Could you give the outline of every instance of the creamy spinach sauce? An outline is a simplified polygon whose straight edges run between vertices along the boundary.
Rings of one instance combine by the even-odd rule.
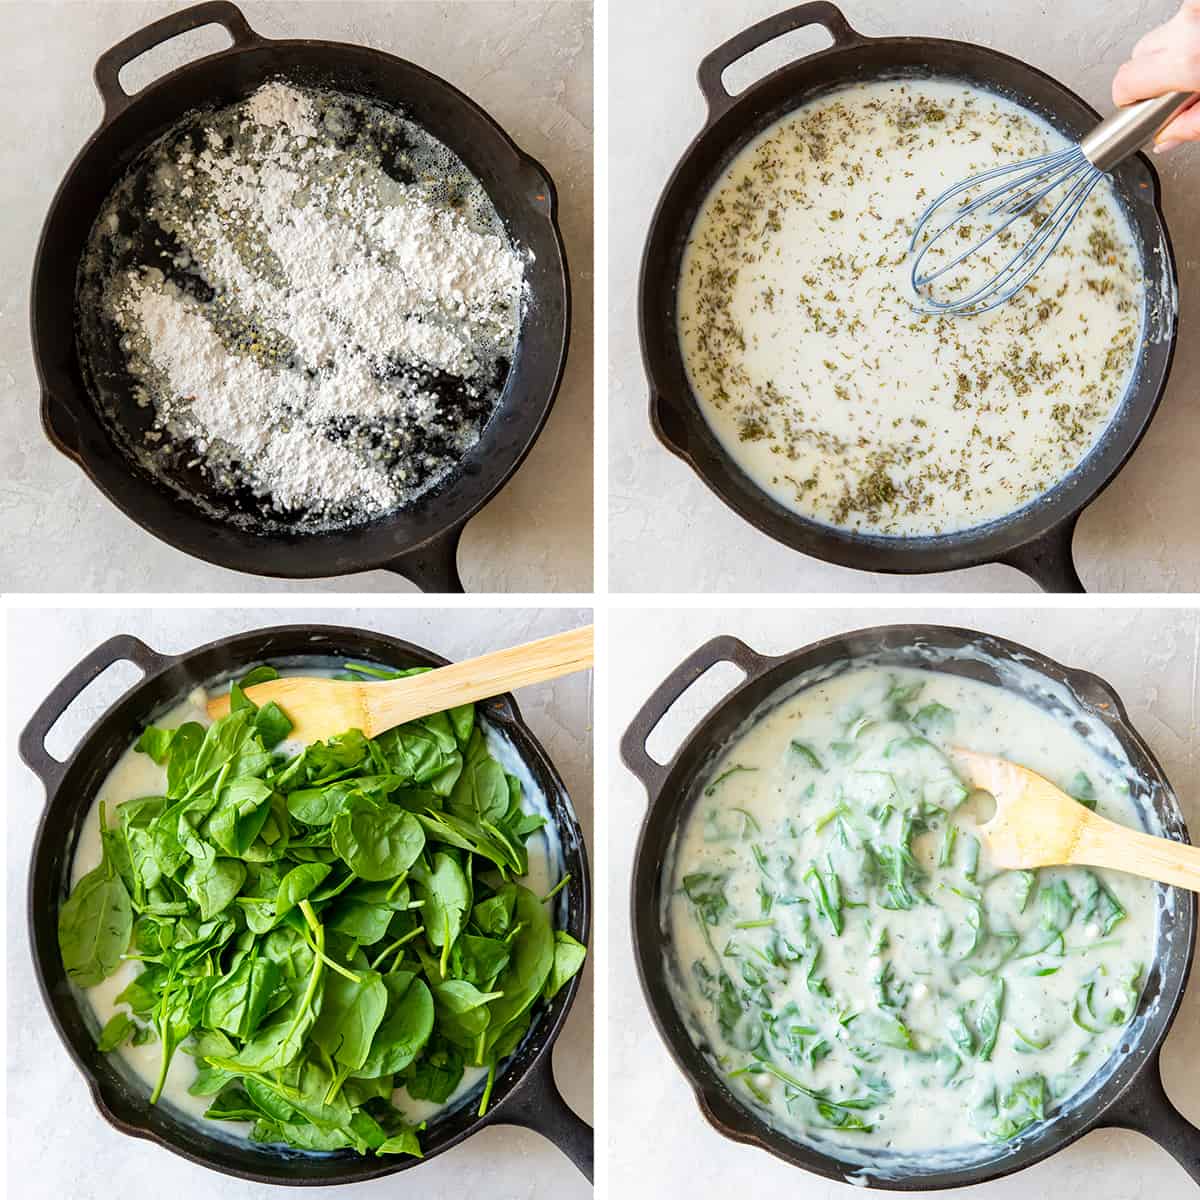
[[[996,868],[976,832],[991,802],[965,785],[950,758],[953,745],[999,754],[1042,773],[1104,816],[1134,826],[1140,823],[1121,773],[1070,728],[1016,693],[944,672],[864,666],[809,687],[763,716],[720,754],[677,837],[666,867],[663,917],[677,1006],[698,1046],[711,1056],[736,1097],[782,1131],[799,1139],[908,1151],[1007,1142],[1048,1117],[1106,1063],[1134,1014],[1156,934],[1154,886],[1129,875],[1080,868],[1009,871]]]

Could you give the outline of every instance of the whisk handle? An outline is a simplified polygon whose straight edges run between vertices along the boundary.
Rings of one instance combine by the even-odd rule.
[[[1188,92],[1172,92],[1122,108],[1102,122],[1081,140],[1080,148],[1085,157],[1099,170],[1106,172],[1137,151],[1182,110],[1200,98],[1200,93]]]

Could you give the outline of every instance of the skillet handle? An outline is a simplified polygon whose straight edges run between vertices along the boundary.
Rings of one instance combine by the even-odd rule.
[[[109,122],[133,100],[119,83],[119,73],[128,63],[167,40],[210,24],[217,24],[227,29],[237,47],[261,44],[266,41],[252,30],[241,11],[228,0],[207,0],[207,2],[170,14],[132,34],[101,55],[94,70],[94,79],[105,105],[104,122]]]
[[[688,444],[689,440],[687,420],[676,401],[654,388],[650,397],[650,418],[653,430],[663,445],[678,456],[690,461]]]
[[[54,445],[64,454],[79,461],[80,457],[79,443],[80,435],[76,418],[55,396],[48,392],[42,392],[41,417],[44,430]]]
[[[852,28],[841,11],[827,0],[813,0],[760,21],[730,39],[704,58],[698,70],[698,83],[708,103],[710,124],[734,103],[735,97],[726,90],[722,81],[723,72],[739,59],[775,39],[814,24],[822,25],[833,39],[835,48],[839,49],[859,44],[869,40]]]
[[[39,706],[20,734],[18,745],[20,757],[41,780],[48,791],[56,787],[65,772],[66,764],[51,756],[45,746],[45,738],[56,723],[89,684],[118,661],[131,661],[146,674],[159,670],[173,661],[171,657],[159,654],[137,638],[129,635],[117,635],[97,647],[72,668]]]
[[[580,1118],[561,1096],[554,1079],[550,1053],[547,1047],[523,1080],[496,1111],[492,1124],[507,1124],[531,1129],[549,1140],[568,1157],[591,1183],[594,1175],[594,1129]]]
[[[622,760],[652,796],[660,789],[674,763],[661,764],[649,755],[646,745],[648,739],[665,715],[691,686],[713,666],[720,662],[729,662],[741,669],[748,678],[756,676],[773,662],[772,658],[758,654],[738,638],[728,635],[721,635],[710,640],[688,655],[655,690],[639,710],[621,738],[620,751]]]
[[[1147,1136],[1170,1154],[1196,1183],[1200,1184],[1200,1130],[1178,1111],[1168,1097],[1162,1083],[1159,1057],[1155,1056],[1142,1075],[1101,1122],[1103,1126],[1130,1129]]]
[[[386,569],[401,575],[417,586],[424,593],[465,593],[465,588],[458,571],[457,556],[464,525],[458,525],[448,530],[440,532],[417,547],[398,556],[385,565]]]
[[[1055,593],[1085,594],[1086,590],[1078,574],[1073,560],[1072,545],[1078,518],[1077,513],[1065,523],[1027,544],[1019,547],[1002,557],[1000,561],[1019,570],[1031,578],[1044,592]]]

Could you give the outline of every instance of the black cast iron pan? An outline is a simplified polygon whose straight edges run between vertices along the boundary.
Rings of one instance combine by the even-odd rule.
[[[662,882],[673,836],[707,778],[715,756],[760,707],[786,698],[788,685],[814,669],[840,670],[862,660],[893,666],[931,667],[1017,690],[1084,734],[1091,724],[1112,734],[1132,767],[1131,794],[1149,830],[1182,841],[1189,840],[1178,802],[1151,750],[1133,728],[1123,704],[1107,683],[1089,672],[1067,668],[1038,653],[1001,638],[962,629],[916,624],[866,629],[837,636],[779,657],[762,656],[731,635],[714,638],[689,655],[652,693],[620,741],[622,759],[648,790],[649,806],[635,853],[631,892],[634,951],[641,984],[657,1028],[694,1091],[703,1115],[723,1136],[761,1148],[790,1163],[822,1175],[873,1187],[920,1191],[983,1183],[1033,1164],[1099,1127],[1136,1129],[1162,1145],[1200,1184],[1200,1132],[1173,1107],[1162,1086],[1159,1062],[1161,1046],[1183,996],[1192,959],[1196,929],[1196,895],[1159,885],[1157,945],[1137,1014],[1118,1050],[1067,1108],[1005,1148],[983,1148],[979,1154],[945,1167],[926,1156],[901,1158],[884,1150],[866,1166],[784,1137],[734,1098],[706,1056],[697,1049],[673,1002],[667,974],[676,968],[661,920]],[[660,764],[646,751],[647,738],[683,693],[719,661],[735,664],[747,676],[688,736],[669,763]]]
[[[676,287],[686,239],[702,202],[731,159],[762,130],[815,96],[848,83],[887,77],[950,76],[1002,94],[1034,110],[1073,140],[1095,125],[1100,116],[1076,94],[1036,68],[984,46],[924,37],[871,38],[854,31],[834,4],[816,0],[757,23],[706,56],[699,69],[699,83],[708,105],[708,120],[676,166],[653,217],[641,265],[639,323],[642,354],[650,388],[650,417],[654,432],[666,448],[687,462],[717,496],[756,528],[793,549],[842,566],[877,572],[909,574],[952,570],[998,561],[1019,568],[1047,591],[1083,592],[1070,552],[1074,530],[1082,510],[1108,485],[1137,447],[1162,397],[1172,360],[1178,320],[1175,263],[1161,208],[1157,176],[1144,154],[1125,161],[1110,178],[1133,231],[1146,279],[1145,335],[1125,401],[1107,432],[1080,465],[1048,494],[1018,512],[969,531],[919,538],[888,538],[841,531],[801,517],[769,497],[745,475],[715,439],[688,385],[676,331]],[[823,26],[834,41],[831,47],[791,63],[733,97],[722,84],[723,71],[751,51],[785,34],[814,24]]]
[[[281,626],[230,636],[181,655],[161,655],[133,636],[115,636],[87,655],[49,694],[20,735],[19,754],[46,787],[47,803],[32,848],[28,898],[29,935],[38,982],[53,1024],[88,1084],[100,1113],[121,1132],[150,1140],[201,1165],[252,1181],[300,1186],[351,1183],[413,1169],[489,1125],[518,1125],[533,1129],[557,1144],[590,1180],[593,1160],[593,1131],[564,1102],[553,1079],[552,1048],[578,990],[578,977],[536,1014],[528,1034],[497,1079],[490,1109],[482,1119],[475,1116],[476,1099],[439,1116],[423,1136],[425,1158],[359,1156],[353,1152],[306,1154],[273,1149],[207,1134],[196,1120],[182,1120],[166,1105],[149,1106],[147,1088],[122,1072],[114,1056],[99,1052],[82,1010],[79,992],[65,979],[57,944],[57,913],[68,892],[70,868],[80,832],[101,782],[142,727],[197,686],[262,662],[282,666],[362,660],[399,667],[445,665],[445,659],[421,647],[385,635],[352,628],[317,626]],[[514,748],[546,799],[561,849],[561,869],[572,876],[560,897],[555,921],[583,942],[588,938],[590,886],[585,844],[563,781],[522,719],[514,699],[507,694],[480,705],[481,716]],[[145,675],[103,714],[65,763],[51,757],[45,747],[45,735],[91,681],[119,660],[133,662]]]
[[[106,496],[142,527],[178,549],[225,567],[255,574],[294,578],[329,577],[380,568],[397,571],[428,591],[462,591],[455,557],[463,526],[513,476],[547,420],[561,379],[569,340],[570,296],[564,250],[556,222],[556,193],[544,167],[522,152],[482,109],[448,83],[412,63],[369,48],[317,40],[270,40],[254,32],[232,2],[212,0],[161,19],[122,41],[99,59],[94,76],[105,105],[103,122],[75,159],[52,202],[35,259],[31,307],[33,350],[42,390],[42,419],[51,443],[77,462]],[[138,437],[149,416],[136,402],[122,364],[86,374],[106,389],[105,406],[119,413],[119,435],[109,428],[90,392],[71,331],[78,263],[89,232],[107,193],[146,146],[191,110],[237,102],[270,78],[281,78],[373,98],[395,107],[454,150],[488,192],[515,243],[533,254],[526,270],[528,297],[516,350],[497,412],[457,471],[411,506],[364,525],[326,533],[298,533],[228,520],[234,500],[213,490],[193,471],[169,488],[142,468],[118,445],[124,437]],[[131,97],[120,87],[119,72],[128,62],[170,38],[211,23],[225,27],[234,45],[170,73]]]

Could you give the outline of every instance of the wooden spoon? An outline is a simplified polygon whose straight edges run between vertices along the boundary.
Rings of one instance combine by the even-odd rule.
[[[397,680],[366,682],[341,681],[327,678],[288,676],[246,688],[246,695],[260,706],[274,700],[294,723],[289,738],[308,744],[357,728],[370,738],[403,723],[462,704],[492,697],[517,688],[590,668],[593,661],[593,625]],[[209,700],[206,711],[215,720],[229,713],[231,697],[227,694]]]
[[[994,817],[978,829],[998,865],[1012,870],[1054,865],[1084,865],[1111,868],[1194,891],[1200,891],[1200,848],[1139,832],[1099,816],[1030,769],[990,755],[955,748],[954,755],[970,782],[978,789],[989,792],[997,801]]]

